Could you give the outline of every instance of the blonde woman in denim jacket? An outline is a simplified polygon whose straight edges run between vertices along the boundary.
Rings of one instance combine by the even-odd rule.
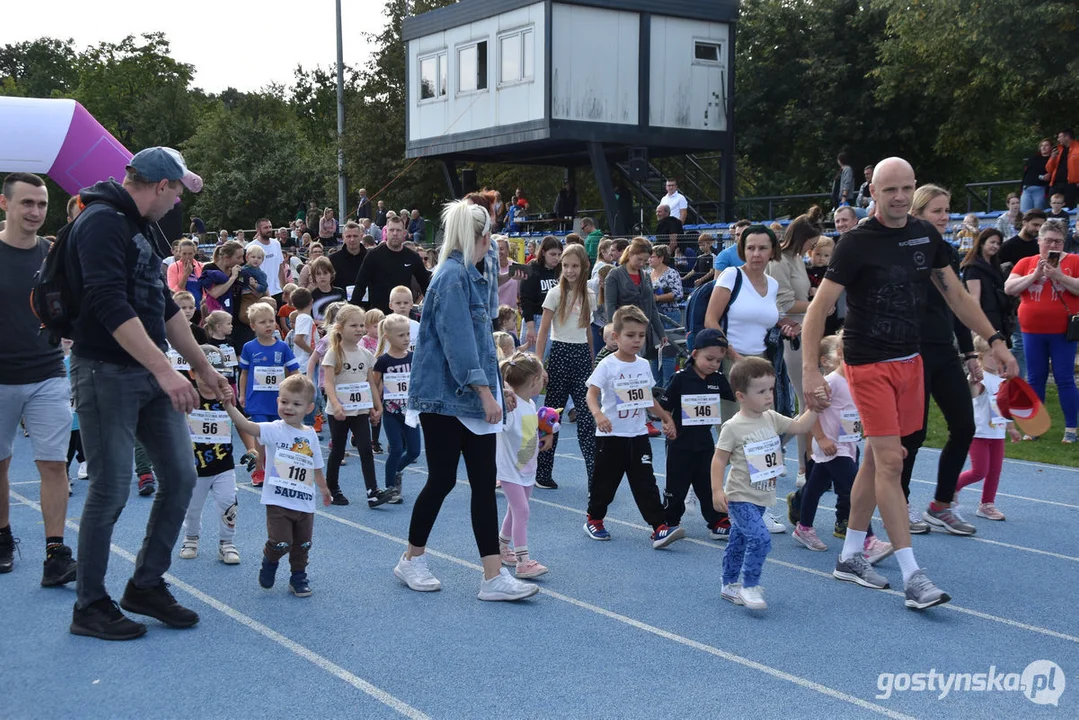
[[[496,436],[502,427],[502,387],[492,335],[492,290],[497,288],[497,266],[489,260],[491,218],[487,209],[465,200],[448,203],[441,214],[445,236],[438,264],[425,297],[418,342],[410,376],[408,400],[409,415],[418,417],[423,431],[428,471],[427,483],[416,498],[409,530],[409,544],[393,574],[415,591],[438,591],[442,586],[427,567],[425,547],[443,501],[455,485],[459,459],[463,454],[471,488],[472,525],[485,573],[478,593],[481,600],[519,600],[535,594],[539,587],[515,579],[502,567],[498,541],[498,514],[495,496],[496,464]]]

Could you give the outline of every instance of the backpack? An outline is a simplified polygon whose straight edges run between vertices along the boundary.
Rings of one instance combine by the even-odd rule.
[[[715,286],[716,281],[712,280],[702,285],[692,293],[686,307],[686,352],[692,352],[696,334],[703,329],[708,305]],[[742,283],[742,272],[738,271],[729,301],[720,320],[721,329],[726,334],[728,325],[727,316],[730,308],[736,299],[740,291]]]
[[[79,313],[81,290],[69,275],[66,260],[69,244],[68,240],[74,223],[70,222],[61,228],[34,278],[34,283],[30,295],[31,309],[42,324],[42,331],[48,333],[49,343],[54,347],[59,346],[62,338],[71,338],[73,329],[73,324]]]

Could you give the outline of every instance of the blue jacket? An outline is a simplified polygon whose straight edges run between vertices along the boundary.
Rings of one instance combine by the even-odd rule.
[[[491,387],[493,394],[501,381],[492,334],[492,295],[497,296],[496,276],[491,274],[490,257],[484,259],[484,273],[464,261],[460,252],[453,252],[435,272],[425,296],[417,346],[412,365],[408,401],[408,408],[419,412],[482,419],[485,415],[480,397],[470,386],[474,385]]]

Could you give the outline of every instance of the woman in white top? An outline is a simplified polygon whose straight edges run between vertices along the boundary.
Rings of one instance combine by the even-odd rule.
[[[719,330],[726,335],[729,345],[727,356],[724,361],[724,373],[736,361],[744,356],[764,357],[766,350],[765,338],[767,333],[779,320],[777,305],[778,282],[764,272],[768,264],[779,252],[779,244],[775,234],[764,225],[752,225],[743,232],[737,245],[739,258],[746,263],[739,268],[728,268],[722,271],[710,296],[705,318],[705,327]]]
[[[781,315],[780,324],[789,328],[791,333],[798,335],[809,303],[810,280],[806,270],[805,255],[813,248],[823,231],[821,224],[823,213],[819,206],[814,205],[804,214],[799,216],[787,226],[777,258],[768,264],[766,272],[778,282],[777,307]],[[805,408],[802,392],[802,356],[800,345],[796,348],[790,343],[784,343],[784,358],[790,383],[798,400],[799,411]],[[799,462],[797,487],[805,484],[806,457],[807,453],[806,435],[798,435]]]

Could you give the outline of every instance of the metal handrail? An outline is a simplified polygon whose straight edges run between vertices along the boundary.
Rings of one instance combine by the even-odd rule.
[[[775,205],[795,200],[830,198],[830,193],[807,193],[803,194],[764,196],[738,198],[735,203],[736,208],[740,206],[747,208],[746,217],[754,217],[754,214],[748,209],[758,204],[767,203],[768,211],[764,219],[776,220],[774,211]]]
[[[1005,186],[1022,188],[1022,180],[1018,179],[1016,180],[1010,180],[983,182],[969,183],[965,185],[967,204],[967,213],[973,212],[973,205],[975,200],[981,205],[985,206],[985,212],[992,211],[993,188]],[[975,188],[987,188],[985,199],[976,192]]]

